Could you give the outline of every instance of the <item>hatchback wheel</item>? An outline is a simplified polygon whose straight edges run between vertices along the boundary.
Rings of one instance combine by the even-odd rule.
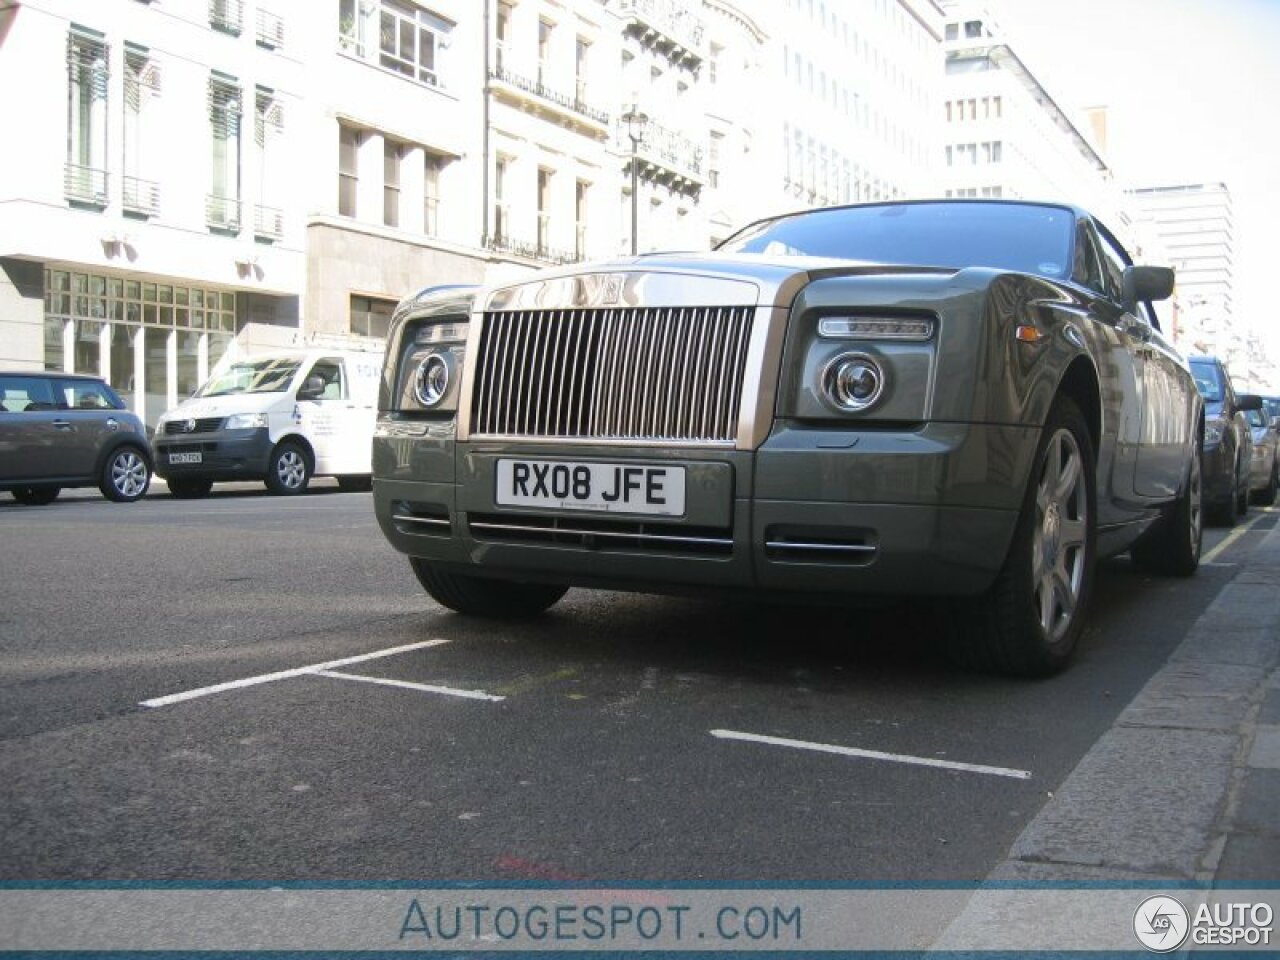
[[[48,486],[29,486],[16,488],[11,491],[13,496],[19,503],[30,506],[46,505],[52,502],[58,497],[61,488]]]
[[[124,446],[112,452],[104,463],[99,480],[99,489],[106,498],[115,502],[134,502],[144,496],[150,484],[150,468],[142,452],[137,448],[130,446]]]

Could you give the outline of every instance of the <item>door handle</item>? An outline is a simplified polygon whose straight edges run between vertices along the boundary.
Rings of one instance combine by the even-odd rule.
[[[67,430],[71,429],[71,424],[68,420],[55,420],[51,422],[53,427],[62,430]]]

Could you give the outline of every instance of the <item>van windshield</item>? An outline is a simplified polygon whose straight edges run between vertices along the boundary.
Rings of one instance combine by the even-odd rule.
[[[298,359],[273,358],[263,360],[238,362],[208,381],[195,393],[196,397],[209,397],[245,394],[284,392],[288,389],[302,362]]]

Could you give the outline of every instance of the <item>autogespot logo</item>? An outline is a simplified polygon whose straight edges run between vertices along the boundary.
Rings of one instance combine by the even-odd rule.
[[[1190,917],[1185,907],[1177,900],[1168,896],[1158,895],[1150,897],[1142,902],[1135,913],[1133,923],[1134,933],[1143,946],[1154,952],[1165,953],[1178,949],[1187,938],[1190,925]]]

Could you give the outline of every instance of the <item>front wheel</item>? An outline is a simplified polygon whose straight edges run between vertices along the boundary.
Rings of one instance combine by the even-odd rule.
[[[1066,666],[1081,634],[1091,591],[1095,550],[1095,457],[1088,427],[1075,401],[1061,396],[1053,404],[1039,440],[1024,500],[1006,562],[987,593],[973,602],[957,625],[953,651],[965,665],[1003,674],[1033,677],[1051,675]]]
[[[61,488],[52,486],[28,486],[15,488],[11,491],[15,500],[24,505],[33,506],[42,506],[53,502],[59,495]]]
[[[460,613],[482,617],[505,619],[523,618],[541,613],[559,601],[568,590],[566,586],[482,578],[447,572],[420,558],[411,557],[410,562],[415,575],[428,594],[443,606]]]
[[[142,498],[147,491],[150,481],[150,466],[139,449],[126,446],[113,451],[108,457],[102,468],[99,480],[99,488],[104,497],[115,502],[134,502]]]
[[[1130,550],[1132,560],[1141,569],[1163,575],[1190,576],[1198,569],[1202,547],[1203,511],[1202,452],[1198,441],[1188,469],[1188,474],[1184,489],[1170,512],[1158,522],[1158,526],[1144,535]]]
[[[270,492],[279,495],[298,495],[306,490],[311,478],[312,467],[309,455],[301,445],[292,441],[285,441],[277,446],[273,452],[265,483]]]
[[[1256,496],[1257,502],[1264,506],[1271,506],[1276,502],[1278,489],[1280,491],[1280,468],[1274,460],[1267,484]]]

